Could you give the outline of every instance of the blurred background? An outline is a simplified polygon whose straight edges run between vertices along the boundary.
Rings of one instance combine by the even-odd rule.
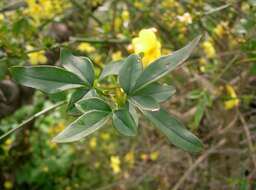
[[[256,0],[250,0],[120,0],[95,0],[91,1],[81,0],[0,0],[0,134],[3,134],[34,114],[60,101],[69,97],[69,92],[48,96],[39,91],[17,85],[11,78],[8,68],[15,65],[36,65],[40,64],[59,65],[59,48],[65,46],[72,50],[78,55],[88,56],[94,63],[98,75],[104,66],[112,61],[121,59],[134,51],[134,38],[142,37],[141,31],[147,29],[152,31],[160,45],[161,55],[166,55],[182,47],[199,34],[203,34],[200,44],[185,65],[163,79],[162,82],[173,85],[178,89],[174,97],[162,105],[171,113],[184,122],[189,129],[203,140],[205,146],[204,151],[198,154],[189,154],[171,145],[163,135],[154,129],[148,121],[141,119],[138,136],[131,138],[125,138],[119,134],[109,125],[80,142],[71,144],[56,144],[51,142],[52,138],[71,122],[74,118],[66,114],[64,106],[29,122],[23,129],[0,142],[0,189],[35,190],[108,190],[167,190],[171,189],[178,190],[225,190],[236,189],[241,190],[256,189],[256,155],[255,151],[256,125],[256,102],[255,98],[256,88]]]

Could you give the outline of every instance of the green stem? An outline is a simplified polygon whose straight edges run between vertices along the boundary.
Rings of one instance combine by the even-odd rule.
[[[51,107],[45,109],[33,115],[24,121],[15,128],[12,129],[7,132],[1,136],[0,135],[0,140],[6,139],[5,138],[19,129],[20,129],[25,126],[32,121],[43,115],[47,113],[64,104],[65,103],[67,102],[65,101],[61,101],[56,104],[51,106]]]

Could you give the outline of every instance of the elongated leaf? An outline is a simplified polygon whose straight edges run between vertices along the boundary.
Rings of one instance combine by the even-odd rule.
[[[139,123],[139,115],[136,110],[136,109],[133,105],[132,103],[128,102],[127,103],[129,104],[126,105],[135,122],[137,127]]]
[[[67,92],[66,91],[62,91],[57,93],[52,94],[48,94],[49,100],[51,100],[53,102],[57,102],[66,100],[67,96]]]
[[[206,109],[207,102],[205,102],[205,99],[200,99],[200,100],[197,106],[196,107],[196,111],[194,119],[194,122],[195,128],[199,128],[198,127],[203,117],[205,109]]]
[[[140,110],[155,111],[159,110],[160,108],[160,107],[156,100],[153,98],[149,96],[133,96],[128,99],[131,101],[132,105],[133,104],[139,108]]]
[[[89,58],[85,57],[75,56],[69,51],[65,49],[62,49],[60,56],[62,65],[63,63],[64,68],[73,73],[77,75],[89,85],[87,86],[92,86],[94,81],[94,72],[93,65]]]
[[[90,111],[85,113],[80,117],[72,123],[60,133],[55,137],[54,136],[53,142],[60,143],[65,143],[77,141],[87,136],[104,126],[108,120],[109,118],[109,113],[101,111],[93,110]]]
[[[157,128],[163,133],[167,136],[171,143],[182,149],[186,151],[193,152],[199,152],[203,149],[203,145],[201,141],[194,135],[186,129],[185,128],[177,119],[170,115],[169,114],[169,113],[162,109],[159,110],[161,111],[152,112],[144,111],[143,113],[154,125]]]
[[[135,136],[137,132],[137,126],[132,116],[127,109],[121,109],[114,112],[112,118],[114,127],[122,134],[128,136]]]
[[[124,61],[122,60],[118,61],[116,61],[109,64],[105,66],[99,78],[99,80],[101,80],[108,76],[113,75],[118,75],[120,70],[122,67],[124,63]]]
[[[201,92],[201,96],[197,105],[196,111],[194,119],[194,124],[195,126],[193,127],[198,128],[199,125],[204,115],[205,109],[206,111],[207,106],[210,106],[211,104],[211,99],[208,93],[206,92]]]
[[[65,70],[65,69],[53,66],[23,66],[25,67],[18,66],[14,66],[16,67],[11,67],[10,71],[14,79],[19,83],[25,86],[30,87],[41,90],[45,92],[50,94],[55,93],[69,89],[81,87],[85,85],[83,81],[76,75],[70,72]]]
[[[94,97],[98,97],[97,91],[96,90],[92,88],[92,89],[89,90],[87,94],[83,97],[84,99]]]
[[[174,69],[182,64],[190,55],[198,43],[201,37],[202,36],[199,36],[196,38],[187,45],[181,49],[178,50],[172,53],[171,55],[163,56],[156,60],[147,67],[146,68],[139,77],[137,81],[134,89],[137,90],[147,86],[147,85],[156,81],[167,74]]]
[[[174,87],[172,86],[164,85],[160,85],[160,84],[155,82],[155,83],[150,84],[139,90],[135,92],[135,95],[148,96],[152,97],[159,103],[164,101],[171,97],[176,91]]]
[[[108,112],[111,112],[111,107],[102,99],[98,97],[91,97],[83,99],[82,99],[76,103],[76,106],[80,111],[85,113],[86,112],[90,110],[96,110]]]
[[[126,58],[124,64],[119,73],[119,79],[120,85],[127,94],[131,93],[136,83],[136,81],[139,76],[142,72],[143,67],[139,56],[134,54],[132,54]]]
[[[82,113],[75,107],[75,103],[78,101],[84,96],[88,93],[88,89],[83,88],[79,88],[81,89],[78,89],[72,94],[67,107],[67,111],[69,114],[76,115]]]

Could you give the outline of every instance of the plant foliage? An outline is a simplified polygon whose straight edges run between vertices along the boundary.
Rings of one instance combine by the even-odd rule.
[[[153,123],[155,127],[165,134],[172,144],[186,151],[193,152],[198,152],[202,150],[203,146],[200,140],[190,132],[173,116],[160,107],[160,103],[165,101],[173,95],[175,91],[174,87],[160,84],[157,81],[168,74],[183,63],[190,55],[200,40],[200,35],[184,47],[169,55],[163,56],[151,63],[148,67],[144,68],[141,62],[141,56],[133,54],[121,61],[106,66],[103,70],[99,79],[96,79],[92,62],[86,57],[74,56],[68,49],[62,49],[60,54],[62,67],[48,66],[15,66],[10,69],[13,77],[16,81],[22,85],[38,89],[46,93],[51,94],[71,89],[75,89],[68,102],[67,111],[78,116],[76,120],[67,127],[52,140],[55,142],[62,143],[78,141],[94,132],[102,127],[111,119],[114,127],[122,134],[126,136],[132,136],[136,135],[138,128],[138,111]],[[117,93],[111,99],[110,97],[113,93],[112,89],[103,87],[107,81],[103,79],[111,75],[118,75],[118,82],[115,87]]]

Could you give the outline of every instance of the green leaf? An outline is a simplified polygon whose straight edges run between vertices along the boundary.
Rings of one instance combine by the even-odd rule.
[[[196,114],[195,112],[194,122],[195,128],[198,128],[199,125],[204,114],[204,113],[206,106],[205,102],[203,101],[199,101],[199,102],[196,108]]]
[[[182,123],[177,120],[177,119],[170,115],[169,114],[169,113],[162,109],[158,110],[160,111],[153,112],[143,111],[143,113],[154,125],[157,128],[163,133],[167,136],[171,143],[182,149],[186,151],[193,152],[198,152],[202,151],[203,147],[203,145],[201,141],[194,135],[185,128]]]
[[[110,114],[106,112],[102,111],[94,110],[92,110],[85,113],[80,117],[72,123],[60,133],[55,137],[54,136],[53,142],[60,143],[65,143],[77,141],[89,135],[105,125],[107,123]]]
[[[207,105],[207,100],[204,98],[200,99],[200,100],[196,108],[196,111],[194,119],[194,123],[196,128],[198,127],[204,114],[205,109]]]
[[[48,96],[50,101],[54,102],[58,102],[63,101],[67,99],[67,92],[66,91],[62,91],[62,92],[55,93],[53,94],[49,94]]]
[[[245,176],[243,179],[242,177],[239,181],[239,190],[249,190],[250,189],[250,185],[249,178],[248,180]]]
[[[75,103],[83,97],[88,93],[88,89],[82,88],[78,89],[71,95],[67,108],[67,112],[70,114],[75,115],[82,113],[75,107]]]
[[[128,136],[135,136],[137,132],[137,126],[132,116],[127,109],[119,109],[121,110],[116,110],[113,114],[112,118],[114,127],[122,134]]]
[[[109,64],[105,66],[99,78],[99,80],[101,80],[108,76],[113,75],[118,75],[120,70],[122,67],[124,63],[124,61],[122,60],[118,61],[116,61]]]
[[[96,90],[92,88],[92,89],[89,90],[87,94],[83,97],[84,99],[94,97],[98,97],[97,91]]]
[[[201,90],[192,90],[194,91],[190,91],[187,96],[187,98],[193,100],[198,99],[202,97],[203,91]]]
[[[201,98],[200,98],[198,103],[197,106],[195,115],[194,120],[195,129],[196,127],[197,129],[203,117],[205,111],[207,107],[207,106],[211,106],[211,99],[208,93],[206,92],[201,92]]]
[[[73,73],[77,75],[90,86],[93,86],[94,78],[95,76],[94,72],[93,65],[90,59],[86,57],[75,56],[69,51],[65,49],[62,49],[60,55],[61,62],[64,68]]]
[[[134,106],[132,106],[134,105],[129,102],[127,102],[127,107],[134,120],[136,124],[136,126],[138,126],[139,120],[139,115],[136,110]]]
[[[135,95],[145,96],[149,96],[153,98],[159,103],[164,101],[171,97],[176,91],[174,87],[172,86],[164,85],[160,85],[160,84],[156,82],[151,84],[150,84],[139,90],[135,92]]]
[[[156,111],[160,109],[160,107],[156,100],[153,98],[149,96],[133,96],[128,99],[131,101],[132,105],[133,104],[139,108],[141,110],[152,111]]]
[[[10,68],[10,71],[14,79],[19,83],[25,86],[30,87],[41,90],[45,92],[50,94],[74,88],[78,88],[84,86],[84,82],[76,75],[62,68],[53,66],[23,66],[25,67],[19,66],[15,66]]]
[[[120,85],[127,94],[131,93],[136,83],[136,81],[142,72],[143,67],[139,56],[135,54],[132,54],[125,59],[123,66],[120,71],[119,74],[119,81]]]
[[[196,38],[187,45],[181,49],[178,50],[169,55],[160,57],[160,58],[151,63],[142,73],[137,80],[136,84],[134,89],[136,90],[141,89],[149,84],[154,82],[156,81],[167,74],[174,69],[182,64],[190,55],[198,43],[201,37],[202,36],[199,36]]]
[[[76,103],[76,107],[82,112],[84,113],[90,110],[96,110],[108,112],[111,112],[111,107],[102,99],[98,97],[90,97],[88,98],[82,99]]]

